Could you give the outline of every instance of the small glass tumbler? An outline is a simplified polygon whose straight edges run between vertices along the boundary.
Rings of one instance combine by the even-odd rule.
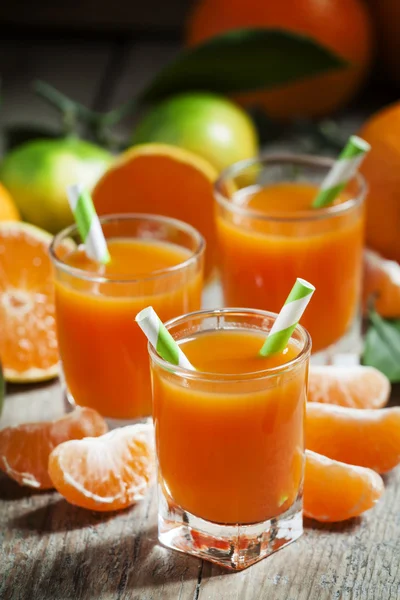
[[[159,502],[158,524],[160,542],[170,548],[197,556],[234,570],[244,569],[298,538],[302,533],[302,498],[304,467],[304,419],[311,338],[304,328],[297,326],[291,339],[299,351],[295,358],[280,366],[252,373],[222,374],[200,372],[173,366],[161,359],[149,343],[153,393],[153,416],[155,428],[158,468]],[[165,326],[177,341],[195,341],[197,336],[223,329],[248,334],[250,330],[254,333],[268,332],[275,321],[276,314],[250,309],[220,309],[192,313],[168,322]]]
[[[138,214],[112,215],[99,219],[108,244],[118,242],[119,270],[112,274],[112,266],[107,272],[102,265],[94,272],[71,265],[71,258],[77,250],[82,249],[81,240],[75,225],[67,228],[55,237],[49,251],[54,264],[57,333],[65,392],[69,404],[94,408],[107,419],[112,427],[148,418],[151,414],[151,386],[146,341],[135,320],[135,314],[150,304],[164,321],[191,310],[199,309],[201,304],[204,250],[205,246],[202,236],[192,227],[180,221],[161,216]],[[182,261],[169,267],[148,271],[156,251],[157,262],[163,264],[163,255],[174,251]],[[132,252],[138,253],[143,263],[139,273],[131,272]]]
[[[215,185],[217,235],[219,244],[219,264],[225,305],[267,309],[279,312],[296,278],[301,277],[312,283],[316,288],[312,302],[302,318],[302,323],[310,333],[313,341],[313,352],[318,354],[319,362],[330,363],[338,353],[358,353],[361,345],[360,295],[364,236],[364,200],[366,193],[366,183],[359,173],[350,181],[342,195],[342,202],[328,207],[316,209],[311,208],[312,199],[333,164],[331,159],[313,156],[289,155],[267,155],[235,164],[224,171]]]

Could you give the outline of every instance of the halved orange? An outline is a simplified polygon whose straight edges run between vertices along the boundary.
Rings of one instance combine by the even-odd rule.
[[[97,212],[101,215],[113,213],[131,213],[136,212],[158,214],[176,218],[191,224],[203,235],[207,242],[206,257],[206,273],[209,273],[214,264],[216,239],[214,224],[214,207],[213,184],[218,174],[215,168],[204,159],[190,151],[167,144],[150,143],[133,147],[118,157],[109,170],[100,178],[93,191],[93,199]]]
[[[373,367],[355,365],[350,367],[342,366],[311,366],[309,373],[308,401],[338,405],[355,408],[380,408],[386,404],[390,396],[391,384],[386,376]]]
[[[152,426],[137,424],[116,429],[100,437],[69,441],[57,446],[50,455],[48,468],[50,477],[56,489],[72,504],[92,510],[103,511],[114,511],[132,505],[143,498],[153,476],[155,467]]]
[[[48,251],[52,236],[46,232],[26,223],[6,221],[0,223],[0,356],[3,366],[5,379],[9,381],[22,382],[46,380],[56,376],[58,372],[58,352],[55,325],[55,310],[53,294],[53,273]]]
[[[304,487],[304,515],[322,522],[336,522],[345,520],[358,516],[375,505],[384,492],[384,485],[381,477],[372,470],[363,467],[355,466],[332,460],[320,454],[307,450]]]
[[[76,408],[74,411],[56,420],[44,422],[29,423],[14,427],[10,427],[0,430],[0,469],[21,485],[43,489],[53,488],[52,482],[48,474],[48,461],[50,453],[57,445],[68,440],[82,438],[88,436],[97,436],[106,432],[108,428],[103,418],[94,409],[84,408]]]

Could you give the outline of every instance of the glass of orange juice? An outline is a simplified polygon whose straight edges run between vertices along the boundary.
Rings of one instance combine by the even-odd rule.
[[[159,476],[159,540],[168,547],[195,555],[233,569],[243,569],[298,538],[302,532],[302,488],[304,468],[304,420],[309,358],[311,346],[310,336],[303,327],[297,326],[286,349],[270,357],[259,357],[259,351],[276,318],[275,314],[258,310],[230,308],[195,312],[170,321],[165,325],[196,370],[173,366],[161,358],[150,344],[153,393],[153,408]]]
[[[362,255],[364,236],[364,203],[366,184],[361,175],[356,175],[331,207],[312,209],[312,204],[321,183],[333,164],[331,159],[302,155],[268,155],[263,157],[237,163],[223,172],[215,186],[217,231],[219,243],[219,259],[224,301],[227,306],[242,306],[279,311],[284,302],[292,281],[298,276],[312,282],[316,288],[313,301],[301,321],[310,333],[313,343],[313,352],[318,353],[320,362],[330,362],[338,352],[358,352],[360,344],[360,298]]]
[[[111,259],[108,265],[101,265],[87,258],[76,226],[69,227],[55,237],[50,250],[55,269],[55,295],[57,332],[66,396],[69,403],[94,408],[114,425],[119,425],[148,417],[151,413],[151,383],[146,341],[134,319],[137,312],[149,304],[153,305],[164,321],[189,311],[199,309],[201,302],[204,251],[205,245],[203,238],[194,228],[180,221],[160,216],[140,214],[106,216],[100,219]]]

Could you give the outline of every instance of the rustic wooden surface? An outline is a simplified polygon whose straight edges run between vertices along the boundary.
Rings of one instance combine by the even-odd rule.
[[[0,475],[0,600],[331,600],[400,600],[400,468],[385,477],[387,488],[383,499],[376,508],[361,519],[355,519],[345,524],[328,526],[306,521],[305,535],[294,544],[243,572],[233,574],[194,558],[168,551],[158,545],[156,527],[156,500],[153,492],[137,506],[118,514],[102,516],[70,506],[55,492],[30,492]],[[0,70],[3,80],[3,103],[0,110],[0,122],[7,125],[30,121],[55,126],[57,117],[29,93],[29,83],[33,77],[46,78],[67,93],[95,108],[105,109],[125,100],[168,58],[176,53],[176,44],[168,43],[75,40],[71,42],[52,39],[27,40],[16,43],[0,42]],[[59,384],[55,383],[31,387],[9,386],[0,427],[30,421],[53,418],[62,413],[63,405]],[[354,131],[370,109],[367,101],[363,110],[343,117],[342,124],[346,132]],[[400,389],[396,388],[392,397],[392,404],[400,404]]]

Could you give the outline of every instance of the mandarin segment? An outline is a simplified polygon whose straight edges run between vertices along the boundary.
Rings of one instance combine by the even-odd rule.
[[[381,477],[373,470],[362,467],[345,464],[328,458],[320,454],[307,450],[304,487],[304,516],[323,522],[334,522],[343,521],[360,515],[374,506],[382,495],[384,490],[384,485]]]
[[[385,259],[376,252],[369,250],[364,250],[363,288],[363,305],[364,313],[367,314],[371,301],[374,308],[382,317],[389,318],[395,318],[400,317],[400,264],[395,261]]]
[[[51,451],[62,442],[73,439],[78,439],[88,436],[96,436],[104,434],[108,429],[105,420],[95,411],[88,408],[76,408],[73,412],[53,421],[29,423],[14,427],[10,427],[0,430],[0,469],[21,485],[43,489],[48,489],[54,487],[48,473],[48,461]]]
[[[306,445],[308,449],[323,454],[329,458],[350,464],[366,467],[381,473],[385,473],[395,467],[400,461],[400,407],[396,407],[380,409],[366,409],[362,410],[333,405],[308,402],[306,416]]]
[[[46,232],[28,224],[8,221],[0,223],[0,352],[6,380],[19,382],[44,380],[55,376],[58,372],[58,352],[55,325],[55,316],[53,278],[52,268],[48,252],[51,236]]]
[[[100,437],[66,442],[58,446],[49,456],[49,474],[54,486],[70,503],[87,509],[99,511],[112,511],[125,508],[137,502],[143,498],[153,477],[155,466],[152,426],[139,424],[116,429]]]
[[[391,386],[387,377],[375,368],[357,365],[348,367],[342,366],[315,366],[311,365],[309,375],[308,402],[314,402],[325,403],[360,409],[367,408],[380,408],[387,404],[390,394]]]

